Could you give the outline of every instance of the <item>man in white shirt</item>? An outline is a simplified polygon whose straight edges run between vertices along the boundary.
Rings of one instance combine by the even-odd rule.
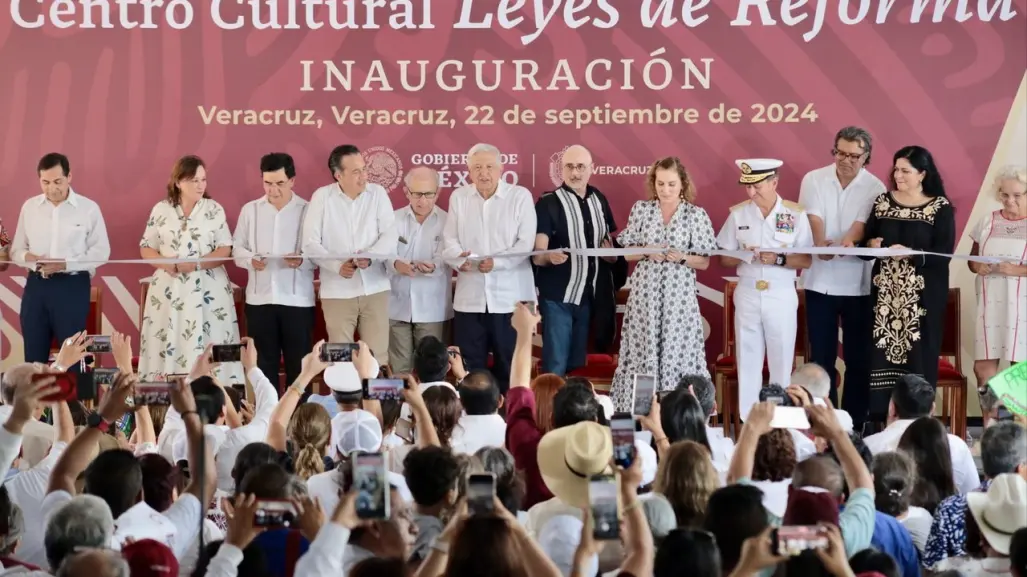
[[[300,256],[301,233],[307,202],[293,193],[296,171],[292,157],[285,153],[270,153],[261,158],[260,165],[265,195],[244,205],[240,213],[233,240],[233,255],[236,265],[249,272],[246,294],[246,309],[247,333],[254,341],[259,358],[258,367],[278,388],[280,362],[284,358],[286,383],[293,383],[299,377],[303,357],[311,351],[315,317],[313,280],[314,264]],[[286,258],[266,258],[270,255]]]
[[[454,343],[459,347],[467,370],[491,368],[503,393],[508,389],[510,369],[516,334],[511,324],[511,316],[518,302],[536,302],[534,279],[528,253],[533,250],[537,221],[531,193],[524,187],[508,184],[501,179],[503,170],[500,151],[492,145],[480,143],[472,147],[467,156],[470,177],[473,184],[459,187],[451,194],[448,217],[443,234],[443,257],[458,273],[454,299]],[[493,366],[488,368],[488,355],[493,355]]]
[[[919,375],[906,374],[901,376],[894,385],[888,411],[888,424],[883,431],[865,437],[864,441],[869,450],[875,455],[883,452],[897,450],[902,435],[911,424],[918,419],[932,416],[935,408],[936,388]],[[970,448],[964,440],[949,433],[947,437],[952,465],[953,480],[959,494],[963,494],[977,489],[980,485],[979,473]]]
[[[806,321],[812,361],[825,368],[830,376],[830,400],[838,407],[838,373],[836,369],[839,323],[845,336],[842,346],[845,363],[845,391],[843,405],[860,429],[868,414],[872,318],[870,290],[872,262],[851,256],[818,255],[802,275],[806,306]],[[862,239],[864,226],[876,197],[885,191],[884,183],[864,168],[871,161],[872,143],[870,134],[862,128],[851,126],[842,129],[836,134],[833,151],[835,163],[806,173],[801,183],[799,202],[806,209],[815,246],[851,246]]]
[[[831,390],[831,380],[827,370],[815,363],[806,363],[796,369],[791,378],[790,385],[800,387],[808,393],[811,403],[826,406]],[[840,425],[845,432],[849,433],[853,431],[853,422],[851,416],[847,411],[840,409],[833,409]]]
[[[722,256],[721,261],[724,267],[737,267],[739,279],[733,298],[735,309],[734,327],[737,352],[739,410],[743,420],[757,401],[762,386],[765,353],[772,383],[786,383],[790,376],[795,355],[798,297],[795,285],[796,271],[807,268],[811,261],[810,255],[775,253],[774,248],[799,248],[812,246],[813,240],[805,211],[796,203],[784,200],[778,195],[778,170],[784,162],[774,159],[736,160],[741,172],[739,183],[745,187],[749,200],[731,207],[729,217],[717,237],[719,246],[727,250],[754,250],[755,257],[750,264],[732,257]]]
[[[368,182],[366,165],[359,148],[349,144],[336,147],[330,154],[328,165],[335,181],[315,191],[308,206],[303,229],[303,252],[320,267],[320,295],[329,341],[336,343],[355,343],[355,332],[359,332],[360,340],[367,344],[380,364],[387,364],[389,337],[388,308],[390,284],[386,269],[387,256],[396,254],[397,244],[394,210],[386,190],[379,185]]]
[[[97,267],[110,257],[110,248],[105,225],[99,206],[93,201],[74,192],[71,187],[71,173],[69,159],[61,153],[49,153],[41,158],[37,165],[42,194],[30,198],[22,205],[11,250],[12,261],[29,270],[22,298],[20,314],[25,361],[47,363],[54,339],[61,342],[86,328],[90,305],[91,278]],[[78,366],[63,368],[78,372]]]
[[[409,171],[404,180],[405,194],[411,204],[395,211],[399,258],[387,264],[392,290],[389,302],[390,335],[389,344],[389,361],[393,372],[408,373],[412,369],[414,350],[423,337],[432,336],[446,343],[445,322],[452,318],[452,271],[439,256],[442,243],[442,233],[448,214],[436,205],[438,194],[438,173],[433,169],[421,166]]]

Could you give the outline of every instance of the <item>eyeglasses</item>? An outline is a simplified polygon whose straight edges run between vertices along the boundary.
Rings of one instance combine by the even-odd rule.
[[[833,155],[840,160],[846,160],[846,159],[855,161],[860,159],[866,154],[865,152],[855,153],[848,153],[837,149],[833,149],[832,152]]]
[[[582,172],[587,170],[592,166],[590,164],[577,163],[579,164],[565,164],[563,168],[571,172],[577,171]]]
[[[409,196],[414,199],[434,199],[438,193],[434,192],[418,192],[408,191]]]

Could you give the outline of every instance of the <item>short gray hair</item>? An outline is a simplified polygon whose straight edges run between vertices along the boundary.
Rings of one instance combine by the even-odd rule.
[[[869,165],[871,161],[872,151],[872,138],[870,134],[866,129],[856,126],[848,126],[839,130],[836,134],[834,141],[836,147],[839,140],[843,140],[860,143],[866,155],[866,159],[863,165]]]
[[[297,499],[302,499],[310,496],[309,493],[309,489],[306,481],[302,478],[296,475],[292,475],[288,487],[290,498]]]
[[[439,178],[437,170],[431,167],[422,165],[413,168],[404,175],[403,181],[405,186],[409,189],[414,176],[423,173],[431,179],[435,185],[437,191]]]
[[[107,549],[94,549],[90,550],[78,551],[65,558],[57,572],[55,573],[56,577],[71,577],[82,573],[76,571],[75,562],[82,557],[89,555],[98,555],[106,559],[108,571],[102,574],[105,576],[124,577],[131,577],[131,569],[126,559],[119,553],[115,551]]]
[[[981,443],[981,455],[982,467],[986,476],[991,479],[1005,473],[1015,473],[1020,466],[1027,465],[1027,429],[1018,423],[1009,421],[1001,421],[990,426],[985,430]]]
[[[482,153],[495,155],[498,161],[501,156],[500,150],[496,146],[485,143],[479,143],[472,146],[467,155],[467,161],[469,164],[471,157],[477,154],[482,154]]]
[[[1027,185],[1027,168],[1017,165],[1005,165],[999,169],[994,181],[994,192],[997,199],[1001,189],[1001,184],[1007,180],[1014,180],[1019,182],[1024,185]]]
[[[791,384],[799,385],[806,389],[812,397],[823,399],[827,398],[830,394],[831,384],[831,380],[829,375],[823,367],[815,363],[808,363],[797,368],[791,377]]]
[[[51,569],[59,568],[63,560],[81,548],[105,548],[109,546],[115,529],[114,520],[109,507],[103,499],[92,495],[78,495],[62,505],[53,512],[46,524],[44,543],[46,557]]]

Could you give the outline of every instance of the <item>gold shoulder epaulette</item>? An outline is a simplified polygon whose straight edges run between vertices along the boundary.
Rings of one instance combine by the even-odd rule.
[[[734,211],[743,208],[747,206],[751,203],[751,200],[746,200],[730,207],[729,211]]]
[[[799,203],[792,201],[786,200],[782,200],[782,204],[786,207],[792,210],[799,212],[803,212],[804,208]]]

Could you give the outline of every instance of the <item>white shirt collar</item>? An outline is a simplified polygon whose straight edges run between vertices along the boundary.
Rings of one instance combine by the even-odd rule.
[[[78,196],[73,189],[74,188],[69,188],[68,194],[64,202],[66,202],[74,207],[78,207]],[[40,194],[38,205],[42,206],[45,203],[49,202],[45,194]]]

